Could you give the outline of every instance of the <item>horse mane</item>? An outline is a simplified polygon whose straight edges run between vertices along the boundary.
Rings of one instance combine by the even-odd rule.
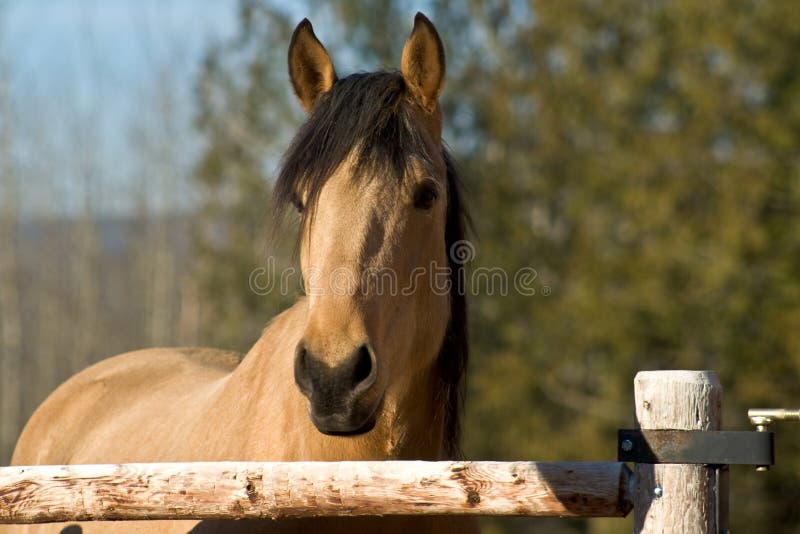
[[[302,209],[301,226],[311,222],[319,195],[327,180],[347,158],[353,158],[353,176],[357,179],[368,177],[392,177],[400,181],[409,174],[412,156],[424,165],[431,165],[432,159],[426,140],[414,122],[405,82],[401,74],[395,70],[370,73],[357,73],[337,81],[329,91],[320,97],[307,120],[296,134],[283,158],[273,193],[276,215],[280,218],[291,205],[299,206],[298,191],[305,192],[305,204]],[[445,238],[450,268],[450,319],[437,360],[437,369],[441,383],[439,395],[444,426],[443,449],[448,458],[460,457],[460,421],[468,353],[464,266],[449,253],[456,242],[464,239],[468,220],[462,197],[461,184],[454,160],[447,149],[443,149],[448,189],[448,206],[446,218]]]
[[[445,238],[449,264],[451,289],[450,298],[451,313],[443,344],[440,350],[437,361],[443,386],[442,391],[445,408],[444,413],[444,431],[443,442],[445,453],[448,458],[459,458],[463,456],[460,446],[461,434],[461,412],[464,401],[465,382],[468,359],[468,342],[465,265],[454,254],[455,244],[465,239],[470,219],[462,199],[462,186],[454,159],[445,148],[444,153],[448,187],[448,208],[446,217]]]

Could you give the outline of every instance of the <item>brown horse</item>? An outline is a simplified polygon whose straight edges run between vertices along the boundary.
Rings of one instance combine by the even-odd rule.
[[[274,193],[278,210],[293,204],[301,211],[299,250],[306,296],[273,320],[246,356],[212,349],[152,349],[122,355],[101,362],[66,381],[39,407],[23,431],[13,457],[14,465],[40,464],[247,460],[260,461],[416,459],[450,459],[458,454],[460,402],[467,352],[462,265],[447,256],[452,245],[463,238],[465,218],[453,164],[441,141],[441,113],[438,101],[445,82],[444,50],[435,28],[425,16],[419,13],[403,51],[400,71],[357,74],[338,80],[330,58],[306,19],[295,30],[289,49],[289,72],[296,95],[309,116],[287,151]],[[468,532],[477,529],[474,520],[458,518],[399,517],[220,522],[169,521],[29,526],[33,531],[63,532]],[[381,282],[387,273],[399,283],[388,288]],[[446,273],[445,283],[432,283],[434,274]],[[5,531],[18,532],[27,527],[7,527]]]

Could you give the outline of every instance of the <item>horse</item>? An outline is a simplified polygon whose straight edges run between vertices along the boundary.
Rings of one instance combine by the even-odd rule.
[[[306,18],[295,29],[288,51],[290,81],[307,117],[284,155],[273,193],[276,210],[284,214],[294,206],[300,211],[297,247],[306,295],[271,321],[246,355],[206,348],[156,348],[124,354],[99,362],[66,381],[37,409],[23,430],[12,458],[12,465],[247,460],[254,461],[436,459],[458,458],[463,383],[468,356],[463,265],[448,252],[464,238],[467,220],[455,164],[442,140],[442,115],[439,99],[445,84],[445,54],[434,25],[420,12],[402,52],[400,70],[355,74],[339,79],[329,56]],[[4,532],[161,532],[165,533],[256,532],[474,532],[478,524],[470,518],[410,517],[321,518],[268,521],[218,521],[90,522],[66,527],[52,524],[5,528]],[[387,272],[402,284],[388,290],[380,281]],[[445,273],[445,284],[431,283],[430,272]]]

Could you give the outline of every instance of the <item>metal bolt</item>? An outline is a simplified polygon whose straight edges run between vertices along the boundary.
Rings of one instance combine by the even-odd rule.
[[[781,419],[785,418],[787,410],[757,409],[752,409],[747,411],[751,424],[755,425],[757,432],[766,432],[769,430],[769,426],[773,423],[773,418]],[[759,465],[755,467],[757,472],[769,472],[769,465]],[[794,415],[794,412],[790,412],[789,415]]]
[[[656,486],[654,489],[654,496],[657,498],[659,498],[663,496],[663,488]]]
[[[621,442],[621,449],[626,452],[632,451],[633,447],[633,443],[630,439],[626,439]]]

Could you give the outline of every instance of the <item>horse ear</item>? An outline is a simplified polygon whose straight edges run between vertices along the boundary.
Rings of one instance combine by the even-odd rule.
[[[296,95],[306,112],[310,112],[318,98],[332,87],[337,79],[333,64],[326,50],[314,34],[313,27],[308,19],[304,19],[298,25],[293,34],[289,48],[288,60],[290,79]]]
[[[401,63],[401,73],[412,93],[422,107],[430,112],[434,111],[445,84],[445,57],[443,45],[434,26],[426,16],[419,12],[415,16],[414,27],[403,49]]]

